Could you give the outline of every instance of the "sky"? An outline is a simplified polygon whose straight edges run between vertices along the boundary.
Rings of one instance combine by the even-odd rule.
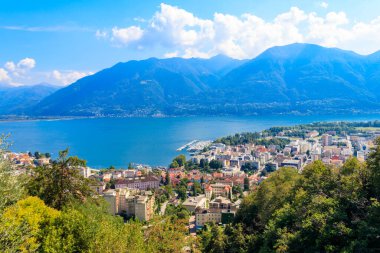
[[[297,42],[317,44],[328,47],[337,47],[366,55],[380,50],[380,1],[368,0],[264,0],[171,0],[166,1],[144,0],[140,1],[122,0],[32,0],[2,0],[0,11],[0,83],[17,86],[22,85],[31,85],[43,82],[64,86],[102,69],[110,67],[119,62],[124,62],[134,59],[181,57],[188,58],[193,57],[208,58],[218,54],[222,54],[238,59],[251,59],[272,46],[279,46]]]

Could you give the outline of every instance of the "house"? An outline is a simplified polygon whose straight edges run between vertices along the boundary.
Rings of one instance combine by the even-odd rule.
[[[104,190],[105,190],[106,186],[106,184],[104,182],[100,181],[96,181],[92,183],[91,184],[90,186],[93,191],[100,195],[102,195]]]
[[[195,197],[190,197],[184,201],[182,205],[190,212],[196,212],[194,211],[198,208],[208,208],[209,206],[209,199],[204,195],[200,195]]]
[[[153,193],[149,191],[140,191],[133,189],[121,188],[119,189],[110,189],[103,192],[103,196],[105,200],[109,203],[109,213],[114,214],[124,214],[128,216],[133,216],[143,221],[147,221],[151,219],[154,214],[154,210],[155,198]]]
[[[299,160],[294,160],[286,159],[281,163],[281,167],[293,167],[299,170],[301,169],[301,161]]]
[[[232,196],[232,186],[227,184],[221,183],[216,183],[214,184],[210,184],[211,190],[212,188],[212,193],[215,197],[222,196],[227,197]]]
[[[155,176],[151,175],[147,175],[147,176],[136,177],[130,178],[126,178],[117,180],[115,184],[115,189],[124,188],[129,188],[143,190],[154,189],[159,188],[160,179]]]

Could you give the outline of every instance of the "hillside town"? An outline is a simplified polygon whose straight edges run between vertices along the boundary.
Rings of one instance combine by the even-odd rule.
[[[291,130],[278,131],[274,136],[261,136],[259,140],[265,140],[268,145],[262,145],[255,143],[240,143],[236,145],[228,145],[226,140],[211,142],[187,158],[183,155],[176,156],[168,168],[158,168],[146,166],[134,166],[130,165],[128,169],[120,169],[110,168],[98,170],[87,167],[81,167],[80,172],[83,177],[91,179],[91,186],[96,194],[103,197],[109,204],[108,209],[111,214],[120,215],[127,219],[134,218],[144,221],[149,221],[156,216],[165,215],[168,207],[180,207],[186,210],[189,215],[189,231],[193,234],[208,223],[227,224],[232,221],[240,205],[242,198],[252,190],[271,173],[282,167],[293,167],[300,171],[306,166],[314,161],[319,160],[328,165],[340,167],[348,158],[355,156],[360,161],[365,161],[373,145],[373,140],[380,135],[380,129],[370,129],[365,131],[358,131],[350,132],[329,130],[323,132],[315,130],[308,130],[300,137],[294,137],[295,133]],[[9,152],[4,155],[12,162],[19,173],[31,166],[39,166],[49,164],[51,158],[49,154],[31,153],[13,153]]]

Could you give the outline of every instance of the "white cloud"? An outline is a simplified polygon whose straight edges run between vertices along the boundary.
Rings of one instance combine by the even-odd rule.
[[[9,61],[4,64],[4,68],[0,68],[0,83],[3,83],[15,86],[27,85],[31,85],[42,82],[46,82],[58,85],[67,85],[72,83],[83,77],[93,74],[93,72],[87,71],[65,70],[44,71],[40,72],[34,70],[36,63],[35,59],[31,58],[24,58],[17,62]]]
[[[0,81],[4,82],[11,85],[17,86],[28,78],[28,75],[31,70],[36,67],[36,61],[32,58],[25,58],[16,63],[12,61],[9,61],[4,64],[4,68],[1,68],[1,74]]]
[[[14,62],[10,61],[8,62],[6,62],[4,66],[7,70],[11,71],[15,71],[16,69],[16,64]]]
[[[4,83],[8,83],[12,80],[11,79],[8,74],[8,71],[2,68],[0,68],[0,82]]]
[[[63,71],[53,70],[49,75],[49,77],[53,79],[62,85],[67,85],[73,83],[79,79],[89,75],[93,74],[93,72],[89,72],[71,71]]]
[[[108,37],[108,33],[105,31],[103,31],[97,30],[95,34],[96,37],[100,39],[103,38],[107,38]]]
[[[169,58],[178,57],[179,52],[177,51],[173,52],[169,52],[164,54],[164,58]]]
[[[36,61],[34,59],[30,58],[25,58],[21,60],[17,63],[17,67],[21,69],[33,69],[35,66],[36,65]]]
[[[176,52],[175,54],[169,53],[164,54],[165,57],[173,56],[190,57],[210,57],[217,54],[224,54],[236,58],[253,58],[269,47],[299,42],[316,43],[324,46],[339,47],[367,54],[379,49],[380,41],[380,16],[369,22],[350,22],[345,12],[329,12],[325,15],[321,16],[313,12],[307,13],[297,7],[292,7],[289,11],[279,14],[272,20],[265,20],[252,14],[247,13],[237,16],[219,13],[215,13],[211,19],[199,18],[192,13],[180,8],[162,3],[159,10],[141,26],[132,26],[121,28],[115,26],[110,32],[110,41],[119,46],[126,46],[142,50],[151,50],[157,47],[163,48],[167,52]],[[321,7],[328,8],[328,2],[321,2]]]
[[[320,3],[320,7],[325,8],[325,9],[328,8],[329,4],[328,3],[323,1],[323,2]]]
[[[143,30],[139,27],[135,26],[130,26],[132,27],[124,28],[120,28],[114,27],[112,30],[112,38],[116,41],[122,43],[126,45],[134,41],[136,41],[142,38],[143,34]]]

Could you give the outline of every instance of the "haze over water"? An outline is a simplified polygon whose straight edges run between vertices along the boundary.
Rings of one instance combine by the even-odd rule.
[[[274,126],[284,126],[323,121],[357,121],[380,120],[380,115],[356,115],[322,116],[318,115],[310,116],[293,116],[282,116],[218,117],[187,117],[165,118],[105,118],[65,120],[17,121],[0,122],[0,133],[11,134],[10,140],[13,144],[11,150],[17,152],[35,151],[50,152],[55,157],[59,151],[69,147],[72,155],[76,155],[88,161],[88,165],[95,168],[114,166],[127,168],[129,162],[153,165],[168,165],[173,157],[179,154],[176,149],[193,140],[211,140],[231,134],[250,131],[259,131]]]

